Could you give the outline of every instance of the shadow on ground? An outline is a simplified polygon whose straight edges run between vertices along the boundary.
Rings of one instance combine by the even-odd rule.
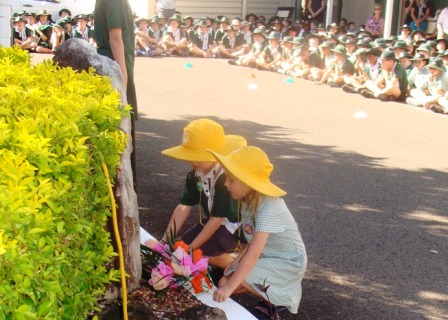
[[[227,133],[244,135],[251,145],[259,146],[267,152],[275,167],[272,180],[289,192],[285,199],[298,224],[305,242],[309,258],[309,265],[303,285],[303,296],[298,315],[294,319],[448,319],[448,271],[447,264],[448,217],[446,210],[448,206],[448,173],[432,170],[410,171],[382,166],[382,159],[373,158],[354,153],[337,150],[331,146],[319,146],[307,145],[291,138],[293,133],[278,127],[272,127],[249,122],[210,117],[223,125]],[[188,164],[162,156],[159,151],[180,143],[184,126],[194,118],[187,117],[174,121],[151,120],[142,115],[137,123],[138,193],[141,226],[160,238],[172,212],[180,198],[186,172],[190,169]],[[255,299],[239,297],[237,301],[249,308]],[[192,223],[198,218],[193,216]]]

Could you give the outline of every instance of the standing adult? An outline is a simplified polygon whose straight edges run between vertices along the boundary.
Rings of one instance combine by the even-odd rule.
[[[171,18],[175,13],[175,8],[176,0],[156,0],[156,5],[158,12],[158,16],[167,19]]]
[[[326,6],[327,1],[325,0],[309,0],[307,8],[309,12],[308,19],[318,21],[319,23],[323,23],[325,18],[324,14]]]
[[[374,7],[374,11],[373,15],[369,17],[366,23],[365,30],[369,31],[374,39],[381,37],[382,37],[384,29],[384,19],[381,15],[382,11],[382,5],[377,3],[375,3]]]
[[[437,23],[437,37],[438,39],[445,38],[443,39],[448,39],[448,5],[443,8],[438,18]]]
[[[415,0],[406,0],[404,3],[404,11],[405,15],[404,24],[409,25],[413,20],[411,14],[411,10],[414,4]]]
[[[410,24],[411,29],[414,30],[422,30],[422,31],[426,32],[427,26],[427,20],[430,14],[431,10],[431,5],[430,1],[426,0],[417,0],[413,5],[411,9],[411,16],[413,21]]]
[[[99,54],[109,57],[117,62],[121,70],[126,87],[127,102],[132,108],[132,112],[131,116],[132,126],[131,132],[132,136],[133,150],[131,156],[131,163],[133,171],[134,181],[134,187],[136,183],[135,138],[135,121],[138,117],[137,101],[134,80],[134,56],[135,40],[133,15],[128,0],[96,0],[94,19],[96,23],[94,33],[97,44]]]

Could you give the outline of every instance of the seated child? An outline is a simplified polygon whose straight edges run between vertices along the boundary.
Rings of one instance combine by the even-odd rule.
[[[197,224],[183,234],[182,239],[193,249],[200,248],[209,259],[210,264],[224,269],[233,259],[228,255],[238,247],[239,221],[238,202],[232,199],[224,184],[226,178],[222,167],[216,160],[211,153],[207,152],[208,149],[222,153],[227,154],[247,143],[242,136],[225,135],[222,126],[210,119],[198,119],[190,123],[185,127],[181,145],[164,150],[162,154],[178,159],[188,161],[194,169],[187,174],[186,182],[180,203],[174,210],[162,241],[166,241],[166,233],[170,234],[170,230],[180,230],[188,218],[194,205],[199,205],[199,220]]]
[[[269,43],[264,49],[262,53],[256,60],[257,68],[263,70],[276,71],[278,67],[283,60],[283,49],[280,45],[280,32],[272,31],[267,38]]]
[[[187,46],[188,45],[187,34],[178,28],[181,24],[181,20],[179,15],[175,15],[168,20],[168,28],[164,32],[162,42],[163,47],[167,55],[174,55],[187,56],[189,53]],[[160,17],[159,19],[159,26],[160,24]]]
[[[265,153],[260,149],[252,146],[243,146],[227,156],[215,152],[211,152],[224,168],[227,178],[225,185],[234,199],[241,202],[242,229],[248,244],[240,253],[236,259],[224,270],[224,276],[219,282],[219,288],[214,292],[213,299],[218,302],[224,302],[231,294],[244,293],[251,293],[265,300],[268,308],[274,305],[278,312],[282,305],[292,313],[297,313],[302,294],[301,283],[307,264],[307,257],[304,245],[297,224],[281,196],[287,193],[272,183],[269,178],[273,167]]]
[[[240,56],[238,60],[229,60],[228,63],[232,65],[248,66],[252,67],[256,67],[256,61],[262,54],[264,49],[267,45],[266,37],[263,28],[256,28],[252,34],[253,40],[251,51],[246,54]]]
[[[191,36],[191,43],[189,44],[189,48],[191,55],[198,57],[209,58],[212,56],[212,51],[214,48],[214,40],[213,36],[209,32],[208,22],[204,19],[199,21],[196,26],[196,29]]]

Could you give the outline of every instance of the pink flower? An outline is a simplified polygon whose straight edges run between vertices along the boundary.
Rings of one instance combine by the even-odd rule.
[[[174,273],[180,275],[187,277],[189,277],[193,271],[193,266],[192,257],[186,253],[184,249],[182,247],[178,247],[172,254],[174,258],[171,263]]]
[[[208,258],[202,257],[194,264],[193,273],[194,271],[196,275],[198,272],[202,272],[207,270],[208,266]]]
[[[169,258],[169,256],[167,252],[169,252],[170,248],[168,244],[163,244],[160,242],[154,239],[150,239],[146,241],[145,241],[144,245],[159,253],[163,255],[164,257]]]
[[[173,270],[163,262],[161,262],[152,270],[151,275],[151,279],[147,282],[156,290],[160,290],[164,289],[168,286],[169,286],[173,277]]]

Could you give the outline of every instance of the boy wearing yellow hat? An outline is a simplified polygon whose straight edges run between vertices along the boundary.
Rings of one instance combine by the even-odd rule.
[[[264,303],[259,305],[256,309],[262,311],[265,315],[272,316],[272,312],[287,311],[297,313],[302,293],[301,284],[307,265],[307,257],[304,244],[294,218],[281,197],[287,193],[272,183],[269,178],[273,168],[267,156],[261,149],[250,146],[243,146],[226,157],[216,152],[211,152],[224,168],[227,178],[225,185],[233,198],[242,202],[241,210],[242,228],[248,244],[238,256],[224,271],[224,276],[219,283],[219,289],[214,292],[214,301],[223,302],[232,294],[241,293],[251,293],[263,299]]]
[[[224,184],[226,179],[223,168],[216,160],[212,154],[207,151],[208,149],[224,154],[228,154],[242,145],[247,145],[244,137],[233,135],[225,135],[222,126],[214,121],[207,119],[199,119],[189,123],[184,129],[181,145],[161,151],[163,154],[176,159],[188,161],[194,169],[187,174],[182,198],[179,205],[174,210],[165,234],[169,234],[172,229],[180,230],[188,218],[194,205],[199,205],[199,222],[183,234],[182,239],[193,249],[200,248],[209,259],[209,263],[224,269],[232,260],[228,253],[232,252],[236,249],[238,242],[239,214],[238,202],[232,199]],[[161,240],[166,241],[166,235]]]

